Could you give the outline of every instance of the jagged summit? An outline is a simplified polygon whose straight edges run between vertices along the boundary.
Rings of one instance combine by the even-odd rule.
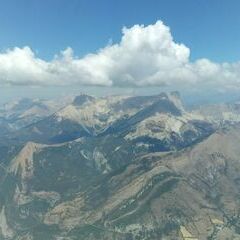
[[[144,121],[153,117],[158,118],[162,118],[163,115],[174,118],[182,116],[184,114],[183,119],[188,118],[183,121],[188,121],[192,118],[186,115],[182,105],[181,100],[174,95],[165,93],[151,96],[111,96],[98,98],[94,98],[85,94],[80,95],[70,104],[56,112],[52,115],[35,124],[30,125],[26,131],[20,133],[21,137],[26,136],[25,139],[37,142],[43,142],[54,143],[63,142],[69,140],[73,140],[80,137],[89,136],[105,135],[110,133],[119,134],[123,132],[127,133],[132,130]]]

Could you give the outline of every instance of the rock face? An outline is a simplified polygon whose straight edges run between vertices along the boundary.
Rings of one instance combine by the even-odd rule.
[[[11,137],[15,142],[26,142],[31,141],[41,143],[56,144],[74,140],[81,137],[91,137],[112,135],[117,136],[124,136],[129,139],[133,139],[138,144],[145,144],[150,145],[153,149],[156,145],[163,148],[168,144],[166,149],[177,148],[187,145],[210,134],[214,130],[213,123],[205,120],[198,114],[186,112],[177,94],[173,93],[168,95],[163,93],[155,96],[141,96],[137,97],[119,96],[107,97],[98,99],[82,95],[75,99],[73,103],[63,108],[52,115],[15,133]]]
[[[82,95],[71,104],[50,116],[15,133],[14,137],[19,138],[15,145],[1,145],[0,186],[0,240],[57,240],[61,239],[72,240],[117,239],[121,240],[138,239],[186,239],[213,240],[240,239],[240,208],[239,199],[240,189],[239,185],[240,179],[240,126],[236,119],[230,125],[228,121],[220,124],[218,119],[206,119],[206,115],[198,112],[188,112],[184,109],[177,93],[140,97],[110,97],[98,99]],[[38,143],[32,142],[35,138]]]
[[[34,153],[40,150],[43,146],[43,145],[32,143],[34,142],[28,142],[21,151],[12,161],[10,165],[10,173],[16,174],[14,175],[20,174],[22,179],[27,179],[32,177],[33,173],[33,157]]]

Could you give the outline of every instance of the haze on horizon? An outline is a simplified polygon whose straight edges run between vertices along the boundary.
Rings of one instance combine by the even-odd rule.
[[[191,102],[204,101],[227,101],[239,98],[240,77],[239,48],[237,43],[240,38],[239,32],[235,26],[240,20],[236,10],[239,4],[236,0],[229,3],[222,1],[214,1],[210,3],[206,1],[189,1],[180,4],[173,1],[133,1],[128,4],[126,0],[119,4],[115,5],[109,1],[101,3],[81,1],[51,1],[51,3],[41,3],[37,1],[24,1],[20,3],[12,0],[4,4],[0,11],[3,20],[0,26],[0,32],[3,37],[0,41],[1,48],[0,55],[0,85],[1,103],[5,102],[14,98],[27,97],[53,98],[68,95],[76,95],[82,92],[95,95],[126,94],[150,95],[165,91],[177,90],[181,92],[185,98]],[[9,9],[13,18],[7,21],[7,14]],[[227,14],[227,9],[232,9],[232,15]],[[133,10],[139,12],[132,15]]]

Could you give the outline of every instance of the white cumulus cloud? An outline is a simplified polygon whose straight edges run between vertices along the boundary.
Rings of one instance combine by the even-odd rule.
[[[215,63],[207,59],[200,59],[193,62],[189,61],[190,49],[183,44],[175,43],[169,28],[158,20],[155,24],[146,26],[142,25],[136,25],[130,28],[123,27],[122,36],[120,43],[108,45],[94,54],[89,54],[82,58],[74,56],[73,50],[68,48],[57,55],[50,61],[46,61],[37,57],[30,47],[16,48],[10,49],[4,52],[0,53],[0,85],[31,85],[35,86],[50,85],[72,85],[76,84],[81,85],[110,86],[130,87],[135,86],[141,87],[150,86],[165,86],[175,87],[179,86],[194,87],[198,88],[204,86],[223,88],[240,88],[240,63]]]

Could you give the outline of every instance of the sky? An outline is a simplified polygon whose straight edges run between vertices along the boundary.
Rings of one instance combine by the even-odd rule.
[[[196,93],[205,96],[207,92],[221,95],[226,92],[235,96],[239,90],[240,84],[240,33],[239,29],[240,23],[240,1],[236,0],[127,0],[116,1],[104,0],[50,0],[46,1],[34,0],[0,0],[0,96],[0,102],[10,98],[35,95],[48,97],[87,91],[94,94],[100,94],[128,92],[151,93],[167,89],[185,91],[187,96]]]

